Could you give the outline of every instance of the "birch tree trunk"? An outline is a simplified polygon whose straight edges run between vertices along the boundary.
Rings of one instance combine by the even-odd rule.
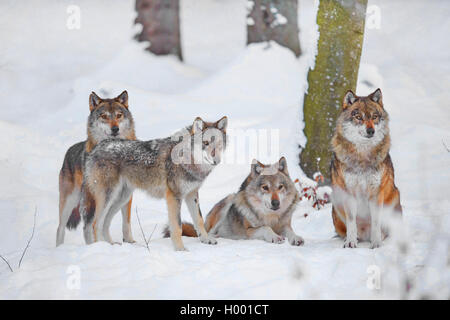
[[[292,50],[297,57],[301,54],[301,50],[299,40],[298,15],[298,4],[297,0],[249,0],[249,14],[247,18],[247,44],[254,43],[273,41]]]
[[[138,15],[134,22],[143,26],[142,32],[135,37],[139,41],[149,41],[150,44],[147,50],[157,55],[165,55],[174,54],[182,61],[182,54],[180,34],[179,0],[136,0],[136,4],[135,8],[138,14]]]
[[[308,77],[308,90],[304,97],[303,109],[305,125],[304,132],[308,141],[305,148],[301,150],[300,159],[300,166],[307,176],[312,177],[315,172],[320,171],[328,183],[330,179],[330,166],[331,156],[330,141],[334,131],[335,122],[346,91],[351,89],[356,93],[356,86],[363,41],[367,0],[320,0],[317,18],[320,35],[318,42],[318,52],[313,70],[309,70]]]

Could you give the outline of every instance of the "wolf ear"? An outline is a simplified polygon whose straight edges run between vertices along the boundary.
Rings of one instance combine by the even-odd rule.
[[[343,108],[344,110],[349,106],[353,104],[356,100],[357,97],[356,96],[351,90],[348,90],[345,95],[344,97],[343,104]]]
[[[89,107],[91,112],[99,105],[102,100],[95,92],[92,92],[89,97]]]
[[[382,93],[380,89],[379,88],[368,96],[373,101],[381,105],[382,105]]]
[[[289,175],[287,167],[287,162],[285,158],[286,157],[281,157],[278,163],[278,170],[281,172],[286,173],[284,174]]]
[[[251,169],[251,176],[255,177],[261,174],[262,171],[264,167],[264,165],[255,159],[252,160]]]
[[[228,121],[226,116],[222,117],[217,123],[217,127],[218,129],[223,131],[226,132],[227,124]]]
[[[204,121],[199,117],[197,117],[194,121],[192,127],[192,134],[196,134],[197,133],[202,132],[202,131],[204,127]]]
[[[122,104],[127,108],[128,108],[128,94],[126,90],[124,90],[120,95],[115,98],[115,100]]]

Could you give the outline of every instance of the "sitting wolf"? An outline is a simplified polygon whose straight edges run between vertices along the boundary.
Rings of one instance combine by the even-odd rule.
[[[358,240],[371,240],[371,248],[377,248],[382,245],[382,240],[389,235],[386,217],[401,216],[402,210],[400,202],[400,193],[394,182],[394,169],[389,152],[390,146],[389,117],[384,107],[381,90],[377,90],[367,96],[357,96],[350,90],[345,95],[341,112],[337,120],[335,133],[332,139],[332,147],[333,155],[331,165],[331,178],[333,191],[332,198],[333,202],[332,213],[333,222],[338,235],[345,239],[343,247],[356,248]]]

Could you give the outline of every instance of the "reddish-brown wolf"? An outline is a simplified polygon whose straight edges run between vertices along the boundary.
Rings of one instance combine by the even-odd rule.
[[[83,207],[87,207],[88,213],[92,215],[95,210],[95,204],[90,194],[82,195],[83,173],[84,162],[87,155],[98,143],[106,139],[126,139],[135,140],[134,122],[131,114],[128,108],[128,94],[125,90],[120,95],[113,99],[102,99],[92,92],[89,98],[89,102],[90,114],[88,118],[87,135],[87,140],[78,143],[69,148],[66,153],[59,177],[59,223],[56,242],[57,246],[64,242],[65,230],[66,225],[70,230],[76,228],[81,219],[80,214],[80,200],[87,199]],[[130,221],[131,197],[126,207],[122,208],[124,241],[129,242],[134,242],[131,232]],[[91,230],[84,230],[85,240],[89,235]]]
[[[331,142],[333,154],[331,165],[331,177],[333,192],[333,200],[332,217],[337,234],[345,239],[344,247],[356,248],[358,240],[371,240],[371,248],[377,248],[388,234],[387,225],[385,220],[387,213],[401,213],[400,194],[394,182],[394,168],[389,154],[390,140],[388,121],[388,115],[383,105],[381,89],[377,90],[368,96],[358,97],[352,91],[348,91],[344,98],[342,110],[337,120],[336,130]]]

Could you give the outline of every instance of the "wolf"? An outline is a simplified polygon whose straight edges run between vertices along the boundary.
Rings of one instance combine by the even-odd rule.
[[[371,249],[381,246],[383,240],[388,234],[387,226],[382,223],[383,213],[387,214],[387,210],[401,215],[400,193],[394,182],[394,169],[389,152],[390,146],[389,117],[384,107],[381,90],[377,89],[369,95],[360,97],[354,94],[351,90],[347,92],[344,98],[341,112],[337,119],[335,131],[331,141],[331,147],[333,152],[330,171],[333,192],[332,197],[332,217],[336,232],[340,237],[345,238],[344,247],[349,248],[357,248],[357,240],[371,240]]]
[[[96,204],[94,219],[89,222],[94,230],[94,241],[103,240],[113,243],[109,231],[109,225],[116,211],[126,203],[133,190],[138,189],[144,190],[152,197],[160,199],[164,197],[167,203],[171,236],[175,250],[185,250],[181,237],[180,207],[184,199],[195,225],[199,233],[201,242],[209,244],[217,244],[216,240],[208,235],[205,229],[200,209],[198,191],[210,172],[220,163],[222,154],[226,146],[226,140],[227,116],[215,122],[205,122],[198,116],[191,125],[167,138],[144,141],[114,140],[105,140],[99,143],[89,155],[86,160],[85,178],[87,186],[92,194]]]
[[[278,162],[271,165],[265,165],[256,160],[252,160],[251,171],[240,187],[238,192],[227,196],[215,205],[209,213],[206,219],[205,227],[211,236],[233,239],[258,239],[273,243],[283,243],[286,237],[291,245],[299,246],[304,244],[303,238],[295,234],[291,225],[292,215],[299,200],[299,194],[288,173],[286,158],[282,157]],[[196,237],[197,233],[190,224],[183,224],[183,235]],[[166,228],[165,233],[166,238],[170,233]]]
[[[67,150],[59,176],[59,225],[57,230],[56,243],[57,246],[64,242],[65,231],[65,227],[72,229],[76,228],[80,221],[80,201],[83,195],[84,167],[84,163],[87,156],[100,141],[107,139],[127,139],[136,140],[133,118],[129,110],[128,101],[128,95],[127,91],[123,91],[120,95],[112,99],[102,99],[93,91],[89,97],[89,106],[90,112],[87,123],[87,140],[75,144]],[[128,205],[122,208],[123,220],[124,240],[128,242],[134,242],[131,232],[130,221],[131,197]],[[91,211],[95,208],[95,204],[91,200],[88,205]],[[88,193],[85,198],[89,201],[91,198]]]

